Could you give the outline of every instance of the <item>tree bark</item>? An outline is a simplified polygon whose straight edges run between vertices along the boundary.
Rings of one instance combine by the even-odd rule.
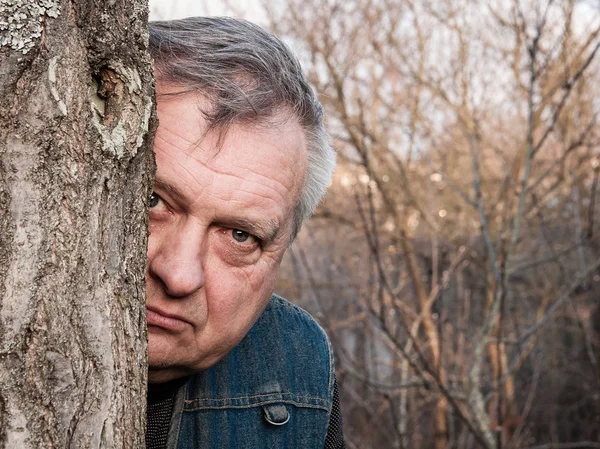
[[[147,5],[145,0],[0,0],[0,299],[0,448],[144,448],[147,364],[146,360],[145,275],[147,227],[146,200],[154,167],[152,137],[155,126],[153,107],[153,80],[147,48]]]

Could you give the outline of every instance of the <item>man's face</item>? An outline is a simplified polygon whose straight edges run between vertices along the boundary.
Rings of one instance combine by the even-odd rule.
[[[168,96],[160,95],[176,89],[160,82],[157,89],[159,126],[155,140],[157,170],[154,193],[150,200],[147,284],[147,304],[149,375],[150,382],[160,382],[208,368],[224,356],[242,339],[266,306],[273,288],[276,272],[288,243],[292,227],[292,215],[306,171],[306,146],[303,132],[295,119],[286,119],[286,115],[276,116],[273,125],[232,125],[219,145],[217,131],[207,133],[199,105],[208,106],[199,95]]]

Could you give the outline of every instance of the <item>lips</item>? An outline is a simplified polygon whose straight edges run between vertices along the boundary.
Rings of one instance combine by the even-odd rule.
[[[187,322],[180,317],[175,315],[172,315],[155,308],[146,308],[146,314],[147,322],[148,326],[154,326],[169,330],[176,331],[183,331],[188,324]]]

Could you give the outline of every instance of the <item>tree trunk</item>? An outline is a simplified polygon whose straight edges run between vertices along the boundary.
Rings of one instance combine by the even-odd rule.
[[[145,269],[147,228],[146,200],[154,165],[151,147],[155,122],[152,103],[153,83],[147,47],[147,3],[142,0],[29,0],[0,0],[0,300],[0,448],[144,448],[146,389]]]
[[[446,385],[446,378],[444,366],[440,349],[440,340],[438,330],[432,318],[429,302],[422,279],[412,243],[408,237],[405,229],[400,235],[400,242],[411,281],[420,305],[420,310],[424,330],[431,353],[431,367],[436,373],[438,382],[442,385]],[[440,393],[435,403],[433,415],[434,429],[434,449],[446,449],[448,441],[448,432],[446,416],[448,405],[447,398]],[[400,222],[399,218],[395,221]]]

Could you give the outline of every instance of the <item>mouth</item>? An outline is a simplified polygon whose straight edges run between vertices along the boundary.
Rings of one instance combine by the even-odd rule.
[[[146,314],[147,324],[149,328],[152,326],[174,331],[183,331],[189,323],[183,319],[184,318],[159,310],[161,309],[146,307]]]

